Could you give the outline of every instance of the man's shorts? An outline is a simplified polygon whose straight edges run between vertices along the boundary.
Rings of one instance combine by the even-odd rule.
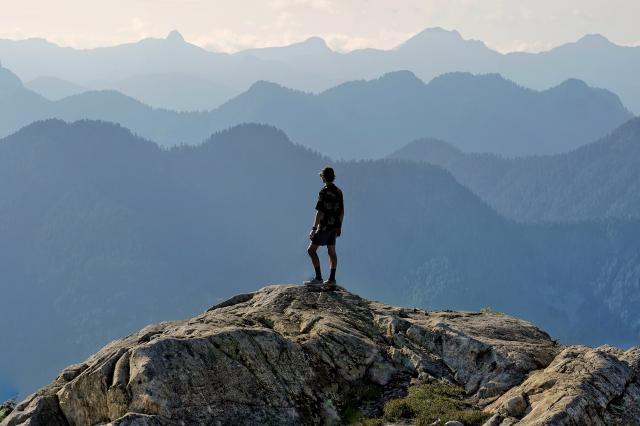
[[[332,246],[336,245],[336,237],[337,237],[335,229],[328,229],[326,230],[322,230],[316,233],[311,241],[314,245],[323,246]]]

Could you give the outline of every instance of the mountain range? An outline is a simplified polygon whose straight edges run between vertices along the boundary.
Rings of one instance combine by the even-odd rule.
[[[495,74],[479,75],[456,73],[443,75],[426,84],[409,71],[392,72],[374,80],[348,82],[317,94],[305,93],[266,82],[257,82],[246,91],[214,110],[198,112],[178,112],[153,108],[115,91],[90,91],[56,101],[50,101],[25,88],[17,77],[5,68],[0,68],[0,125],[0,135],[7,135],[34,121],[50,118],[58,118],[67,120],[92,119],[109,121],[121,124],[143,137],[156,141],[165,146],[199,143],[213,133],[235,125],[251,122],[270,124],[283,130],[296,141],[334,158],[367,159],[384,157],[402,146],[406,141],[424,137],[434,137],[449,141],[465,151],[490,152],[511,156],[565,152],[605,135],[633,116],[616,96],[608,91],[591,88],[579,80],[569,80],[554,88],[539,92],[524,88]]]
[[[480,154],[464,153],[446,142],[430,139],[421,139],[411,143],[389,156],[391,158],[424,162],[440,166],[451,172],[457,180],[469,188],[499,212],[507,217],[524,222],[535,222],[539,221],[558,222],[609,219],[640,219],[640,118],[635,118],[600,140],[567,153],[555,155],[509,159],[491,154]]]
[[[215,303],[230,292],[246,291],[264,282],[298,282],[312,274],[305,250],[317,192],[322,186],[316,172],[329,163],[336,168],[338,185],[344,190],[347,215],[339,246],[340,266],[337,279],[365,296],[413,306],[476,311],[485,306],[538,322],[565,342],[629,344],[640,337],[637,263],[640,258],[640,224],[633,222],[584,223],[572,225],[521,225],[505,219],[438,166],[393,160],[334,162],[290,141],[283,132],[265,125],[243,125],[216,134],[202,144],[163,149],[117,125],[90,121],[72,123],[53,120],[35,123],[0,141],[0,267],[5,285],[0,303],[0,312],[18,326],[3,329],[4,350],[0,353],[0,375],[23,394],[51,378],[60,367],[92,353],[100,344],[154,321],[186,317]],[[31,368],[46,351],[48,362],[40,368]]]
[[[101,88],[118,89],[116,82],[134,77],[144,79],[154,74],[193,76],[193,87],[202,83],[203,89],[211,94],[213,82],[223,89],[211,97],[216,100],[205,109],[212,109],[229,89],[239,93],[261,79],[299,90],[318,92],[351,80],[370,79],[398,70],[410,70],[425,82],[448,72],[498,73],[527,87],[542,90],[555,86],[570,78],[581,79],[591,86],[605,88],[618,94],[629,108],[636,113],[640,112],[640,87],[636,82],[636,75],[640,67],[640,47],[617,46],[601,35],[593,34],[542,53],[518,52],[503,54],[489,48],[481,41],[463,39],[459,32],[430,27],[391,50],[362,49],[342,54],[331,50],[321,38],[315,37],[288,46],[247,50],[232,54],[208,51],[189,43],[176,31],[161,39],[151,38],[123,45],[82,50],[59,46],[42,39],[14,40],[0,40],[0,59],[26,81],[42,77],[54,77],[82,86],[91,87],[91,81],[101,81]],[[202,109],[202,99],[197,97],[191,106],[186,99],[178,99],[174,105],[167,97],[158,106],[174,109]],[[154,92],[144,91],[145,99],[151,100]],[[156,90],[167,91],[158,83]]]

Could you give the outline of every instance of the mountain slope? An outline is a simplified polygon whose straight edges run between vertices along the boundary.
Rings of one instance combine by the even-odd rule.
[[[154,73],[134,76],[115,81],[91,82],[93,88],[105,90],[115,90],[153,107],[181,111],[190,111],[211,110],[237,95],[239,91],[217,83],[204,76],[181,73]]]
[[[28,89],[50,100],[55,101],[70,96],[77,95],[90,89],[65,80],[53,77],[41,76],[24,84]]]
[[[462,420],[473,418],[476,425],[493,414],[492,424],[506,422],[576,424],[639,422],[640,346],[626,352],[608,347],[593,349],[582,346],[562,348],[544,332],[523,321],[501,315],[458,312],[429,312],[374,303],[346,291],[322,292],[298,285],[274,285],[249,293],[240,294],[213,307],[195,318],[152,325],[110,344],[84,362],[65,368],[55,381],[24,400],[1,425],[12,426],[28,422],[35,425],[102,424],[188,425],[209,424],[343,424],[378,416],[389,416],[394,400],[408,392],[434,390],[444,386],[465,398],[446,411],[448,416]],[[442,406],[453,399],[442,396],[437,401]],[[479,410],[501,397],[482,414]],[[402,418],[412,414],[405,408]]]
[[[262,282],[300,282],[311,273],[306,253],[307,233],[320,184],[317,173],[329,160],[290,142],[284,133],[268,126],[245,125],[217,134],[200,146],[163,150],[122,128],[108,123],[47,121],[33,124],[0,142],[0,230],[0,265],[7,288],[0,300],[0,312],[21,327],[5,329],[4,340],[11,343],[0,353],[1,373],[24,394],[51,377],[59,367],[93,352],[99,344],[154,321],[183,317],[212,303],[227,293],[248,290]],[[350,289],[386,301],[433,308],[478,310],[485,305],[535,321],[566,342],[625,344],[637,340],[640,325],[633,313],[639,309],[637,286],[640,228],[637,224],[586,224],[571,226],[522,226],[504,220],[445,171],[433,166],[386,161],[334,163],[348,212],[339,250],[341,265],[337,279],[349,283]],[[39,369],[27,368],[46,350],[51,362]]]
[[[582,80],[593,86],[606,88],[621,95],[624,101],[636,114],[640,113],[640,88],[634,83],[636,71],[640,68],[640,47],[629,47],[616,45],[601,35],[594,34],[586,36],[575,42],[566,44],[539,54],[514,53],[505,56],[495,70],[527,86],[539,89],[555,85],[564,80],[569,76]]]
[[[214,110],[207,112],[177,113],[172,111],[153,109],[130,98],[113,91],[87,92],[54,102],[42,99],[34,107],[33,102],[21,107],[22,98],[35,95],[18,92],[1,100],[0,112],[15,118],[7,122],[0,118],[0,134],[7,134],[38,119],[61,118],[66,120],[95,119],[116,122],[147,138],[168,146],[198,143],[216,131],[247,122],[266,123],[283,129],[295,140],[335,158],[379,158],[401,147],[400,142],[428,136],[446,140],[467,151],[488,151],[510,156],[564,152],[604,135],[632,117],[614,94],[598,89],[592,89],[578,81],[568,81],[557,87],[541,92],[525,89],[496,75],[449,74],[425,84],[409,72],[395,72],[375,80],[346,83],[316,95],[293,90],[272,83],[257,82],[245,92]]]
[[[640,119],[636,118],[625,124],[603,139],[568,153],[552,156],[521,158],[512,160],[486,154],[465,154],[443,142],[438,143],[428,140],[415,141],[390,156],[391,158],[421,161],[441,166],[451,172],[458,180],[480,196],[502,214],[520,221],[576,221],[611,218],[626,219],[639,219],[640,214],[640,171],[637,166],[640,161]]]
[[[49,101],[41,96],[25,88],[20,79],[13,73],[7,69],[0,66],[0,135],[5,136],[31,122],[32,118],[46,116],[50,114],[48,109]]]

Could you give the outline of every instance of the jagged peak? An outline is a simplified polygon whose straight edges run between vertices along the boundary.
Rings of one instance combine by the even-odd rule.
[[[186,41],[185,40],[181,33],[177,30],[173,30],[167,35],[166,40],[172,42],[178,42],[183,43]]]

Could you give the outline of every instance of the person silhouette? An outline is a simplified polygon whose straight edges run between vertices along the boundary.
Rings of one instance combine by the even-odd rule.
[[[344,204],[342,191],[334,184],[335,173],[332,167],[326,167],[321,170],[319,174],[325,186],[320,190],[315,208],[316,212],[313,226],[310,232],[309,237],[311,241],[307,249],[307,253],[311,259],[315,272],[315,277],[311,280],[303,282],[306,285],[321,285],[328,290],[335,290],[336,286],[336,272],[337,266],[336,239],[341,236],[341,232],[344,215]],[[327,246],[328,254],[330,262],[330,276],[327,280],[323,282],[320,261],[317,252],[318,246]]]

